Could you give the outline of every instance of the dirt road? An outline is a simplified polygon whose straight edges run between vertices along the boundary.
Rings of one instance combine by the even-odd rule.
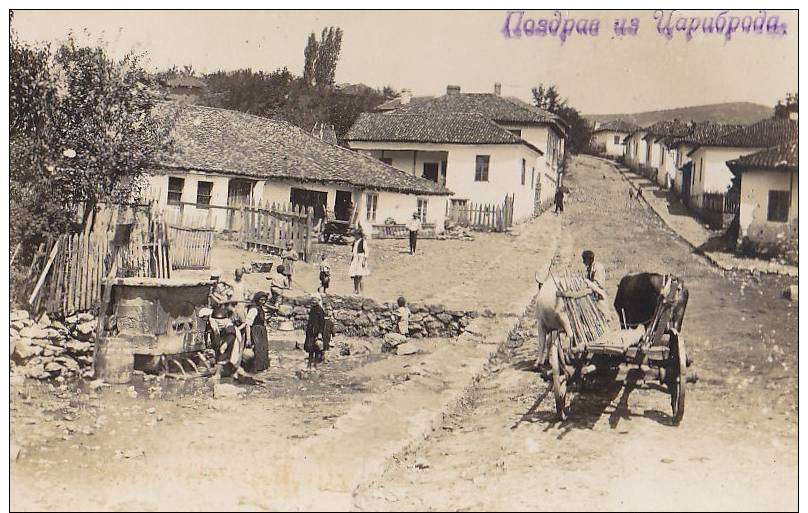
[[[688,388],[685,419],[679,427],[671,427],[669,395],[656,390],[624,390],[618,382],[574,397],[570,422],[556,422],[551,390],[529,367],[536,355],[531,343],[502,352],[497,364],[479,386],[469,404],[418,450],[395,461],[381,479],[362,488],[356,499],[357,509],[416,510],[595,510],[797,509],[797,306],[781,298],[782,289],[796,280],[769,276],[723,275],[697,256],[646,207],[628,201],[627,184],[607,165],[585,157],[577,159],[566,182],[572,190],[563,217],[563,237],[557,267],[580,265],[580,251],[589,247],[606,266],[612,295],[621,276],[636,270],[674,272],[684,279],[691,293],[683,331],[701,380]]]

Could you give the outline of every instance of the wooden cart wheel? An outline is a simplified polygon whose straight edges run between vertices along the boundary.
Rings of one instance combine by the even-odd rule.
[[[552,372],[552,379],[556,410],[559,420],[566,421],[568,417],[569,409],[567,403],[567,396],[568,382],[566,374],[563,369],[562,351],[558,334],[551,339],[549,351],[549,356]]]
[[[687,367],[686,368],[687,356],[683,337],[674,331],[671,335],[671,364],[669,367],[669,372],[668,385],[671,397],[671,401],[674,425],[679,425],[683,417],[685,409],[685,390]]]

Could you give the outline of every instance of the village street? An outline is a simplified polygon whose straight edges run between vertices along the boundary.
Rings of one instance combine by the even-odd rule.
[[[565,183],[571,190],[563,217],[549,213],[517,229],[518,235],[485,235],[464,247],[454,241],[425,241],[424,255],[408,264],[393,244],[374,255],[398,259],[395,273],[408,275],[420,265],[419,283],[436,282],[426,297],[443,302],[454,272],[455,294],[501,314],[481,325],[491,336],[488,341],[424,339],[421,354],[405,357],[380,355],[376,341],[350,341],[368,344],[372,353],[333,358],[317,374],[300,373],[303,355],[290,347],[299,334],[274,335],[271,348],[275,357],[264,386],[253,387],[241,398],[212,399],[212,386],[203,379],[184,382],[139,379],[132,388],[50,390],[36,383],[12,388],[12,439],[25,449],[12,468],[12,508],[17,509],[214,509],[263,510],[323,508],[388,509],[695,509],[708,497],[721,509],[795,508],[797,400],[797,307],[780,296],[792,278],[721,273],[699,257],[642,204],[628,202],[628,183],[605,162],[576,156]],[[686,415],[680,427],[669,426],[669,395],[657,390],[624,391],[616,384],[575,397],[570,422],[556,423],[549,387],[531,367],[536,354],[534,338],[507,341],[508,326],[535,290],[532,273],[555,257],[555,268],[580,267],[580,251],[591,248],[606,268],[611,292],[624,273],[640,270],[672,272],[682,277],[691,291],[683,332],[701,380],[688,388]],[[417,293],[405,285],[382,296]],[[530,314],[521,319],[526,333],[534,332]],[[763,489],[755,485],[765,476],[769,484]]]
[[[646,208],[637,204],[629,208],[627,183],[607,164],[587,157],[578,158],[567,183],[573,191],[563,219],[563,235],[558,265],[578,264],[581,248],[591,248],[606,267],[611,292],[625,273],[638,270],[673,272],[684,278],[691,295],[682,330],[700,378],[696,385],[689,385],[685,418],[679,427],[669,426],[670,396],[657,390],[625,391],[615,384],[573,398],[570,422],[556,423],[551,389],[529,370],[536,351],[529,341],[519,347],[502,351],[496,365],[478,386],[466,407],[419,449],[398,459],[379,480],[363,488],[356,501],[359,509],[434,510],[631,510],[656,509],[701,510],[708,501],[718,510],[796,509],[797,450],[797,308],[780,296],[789,279],[766,276],[723,275],[697,256]]]

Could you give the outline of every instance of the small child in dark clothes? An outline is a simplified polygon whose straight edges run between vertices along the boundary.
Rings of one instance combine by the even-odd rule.
[[[326,293],[330,283],[331,272],[330,265],[324,252],[321,257],[319,277],[321,285],[318,288],[318,292]]]

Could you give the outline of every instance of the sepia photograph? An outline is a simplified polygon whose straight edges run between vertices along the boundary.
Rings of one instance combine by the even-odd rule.
[[[798,9],[652,9],[298,10],[202,9],[9,9],[8,100],[9,510],[24,511],[797,511],[798,501]]]

